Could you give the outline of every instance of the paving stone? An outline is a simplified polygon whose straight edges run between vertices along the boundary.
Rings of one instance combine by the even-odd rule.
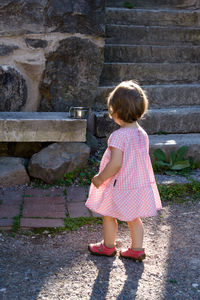
[[[0,207],[0,218],[9,217],[13,217],[19,215],[20,211],[20,206],[18,205],[11,205],[1,204]]]
[[[36,203],[28,202],[24,202],[24,204],[23,208],[26,209],[33,209],[42,210],[46,209],[50,211],[65,211],[65,204],[61,203],[62,204],[48,203]]]
[[[20,223],[21,230],[22,229],[35,228],[52,227],[50,228],[60,227],[64,227],[64,220],[62,219],[47,219],[29,218],[21,218]]]
[[[3,204],[14,205],[20,205],[22,203],[23,199],[23,191],[16,192],[14,191],[8,191],[6,192],[2,191],[0,195],[0,200],[1,200]]]
[[[60,211],[50,210],[46,207],[47,208],[43,207],[33,208],[30,207],[29,209],[24,209],[22,214],[24,218],[25,217],[36,217],[47,218],[45,217],[54,218],[65,218],[66,216],[66,212],[64,211]]]
[[[88,187],[78,187],[72,186],[67,189],[67,201],[70,202],[77,202],[86,201],[88,191]]]
[[[21,199],[23,194],[23,190],[15,191],[11,191],[5,190],[7,191],[2,191],[4,198],[14,198],[19,200]]]
[[[99,214],[94,212],[90,211],[93,217],[101,217],[103,216]]]
[[[89,211],[86,207],[84,202],[73,202],[71,203],[67,203],[67,207],[68,209],[69,215],[71,218],[82,217],[87,217],[91,216],[90,212]]]
[[[26,190],[25,188],[24,195],[30,195],[36,197],[48,197],[63,196],[63,189],[47,189],[31,188],[27,188]]]
[[[7,218],[5,219],[0,219],[0,231],[1,229],[4,230],[8,230],[12,228],[13,220],[12,218]]]
[[[60,205],[65,204],[65,198],[63,197],[43,197],[45,198],[39,197],[25,197],[24,200],[24,204],[28,204],[37,205]]]

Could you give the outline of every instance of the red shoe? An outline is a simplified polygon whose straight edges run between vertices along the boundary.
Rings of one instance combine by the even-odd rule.
[[[124,258],[128,258],[133,260],[136,261],[138,260],[139,262],[143,262],[141,261],[144,260],[146,256],[144,250],[136,251],[130,248],[128,250],[124,251],[120,251],[120,256]]]
[[[106,247],[104,243],[103,242],[99,242],[101,243],[91,244],[88,246],[88,250],[94,255],[107,256],[111,257],[115,256],[117,252],[115,247],[111,248]]]

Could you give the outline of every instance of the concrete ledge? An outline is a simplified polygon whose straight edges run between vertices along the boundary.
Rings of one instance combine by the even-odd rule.
[[[47,141],[55,142],[86,142],[86,129],[87,123],[86,119],[76,119],[68,118],[68,113],[62,112],[0,112],[0,142],[49,142]]]

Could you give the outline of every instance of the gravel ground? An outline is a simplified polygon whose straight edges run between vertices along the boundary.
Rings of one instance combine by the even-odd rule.
[[[101,240],[101,225],[84,226],[77,231],[52,234],[46,232],[42,234],[29,234],[21,233],[13,237],[8,233],[4,232],[0,233],[0,300],[36,300],[44,299],[67,300],[85,299],[100,300],[106,299],[129,300],[185,299],[200,299],[200,258],[199,254],[200,244],[200,229],[199,225],[200,209],[200,202],[192,203],[183,204],[175,204],[164,207],[157,217],[145,219],[145,246],[148,258],[142,264],[123,259],[118,256],[112,258],[92,256],[87,250],[88,243]],[[117,243],[118,249],[128,246],[130,242],[127,225],[120,223]]]

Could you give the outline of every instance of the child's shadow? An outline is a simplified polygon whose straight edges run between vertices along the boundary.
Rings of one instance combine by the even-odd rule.
[[[89,300],[105,300],[108,292],[110,274],[113,268],[113,264],[116,258],[116,257],[111,258],[94,256],[89,254],[88,260],[93,261],[96,266],[97,266],[98,270],[98,275],[93,286],[92,293]],[[116,298],[118,300],[134,300],[137,292],[138,282],[141,278],[144,270],[144,263],[136,263],[130,260],[121,259],[124,265],[126,272],[127,278],[125,282],[122,290]]]
[[[108,257],[89,255],[88,258],[88,260],[92,261],[97,266],[98,270],[98,275],[93,286],[92,293],[90,297],[90,300],[101,300],[105,299],[108,291],[110,273],[113,267],[113,262],[114,262],[116,258],[114,257]]]
[[[131,300],[135,299],[137,292],[138,287],[138,283],[142,276],[142,274],[144,270],[144,264],[139,262],[135,262],[131,260],[122,258],[120,258],[122,261],[124,265],[126,272],[127,278],[123,287],[123,289],[116,299],[119,300]]]

